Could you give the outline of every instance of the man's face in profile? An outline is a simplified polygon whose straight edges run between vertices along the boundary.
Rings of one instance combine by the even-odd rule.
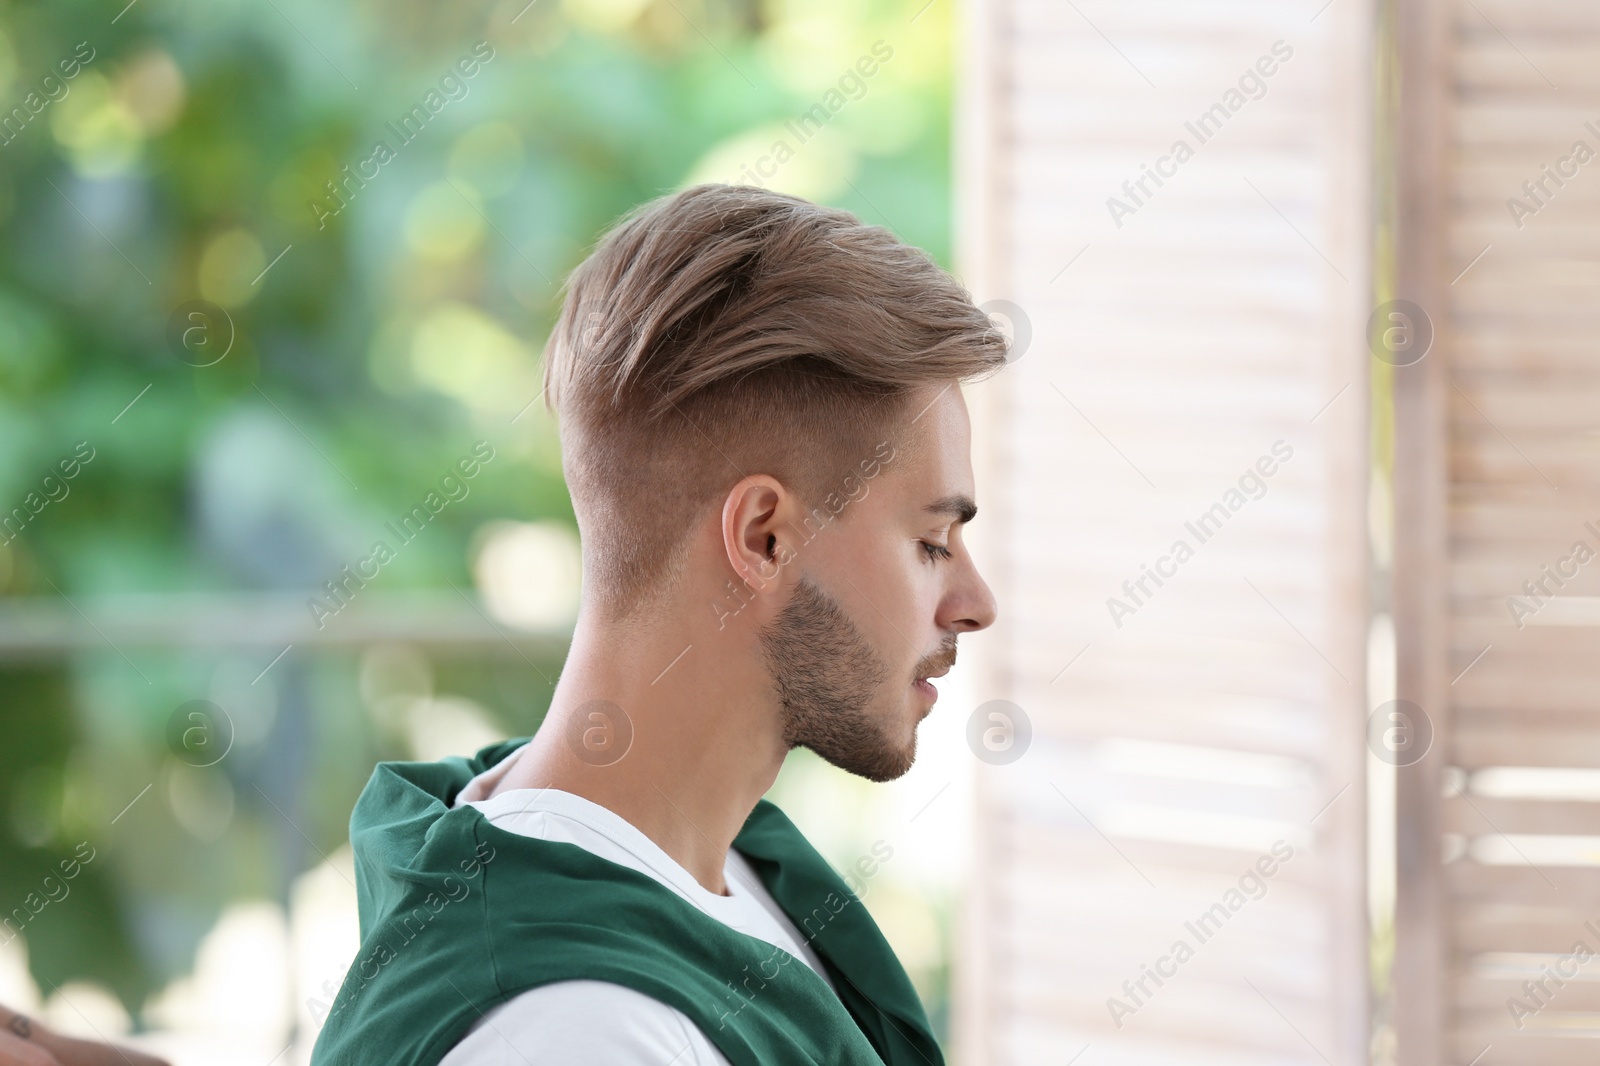
[[[915,758],[917,724],[931,711],[935,694],[924,678],[946,672],[956,659],[956,635],[988,627],[995,620],[995,602],[962,541],[963,507],[976,498],[970,457],[970,421],[960,389],[954,386],[924,389],[911,400],[910,411],[922,411],[881,471],[824,534],[800,547],[791,563],[798,575],[791,597],[775,619],[760,631],[761,642],[784,715],[784,735],[790,745],[810,748],[832,764],[875,782],[903,776]]]

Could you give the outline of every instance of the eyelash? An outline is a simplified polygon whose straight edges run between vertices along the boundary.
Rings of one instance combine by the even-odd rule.
[[[918,543],[920,543],[928,557],[932,559],[948,560],[952,557],[952,553],[949,548],[944,546],[923,541]]]

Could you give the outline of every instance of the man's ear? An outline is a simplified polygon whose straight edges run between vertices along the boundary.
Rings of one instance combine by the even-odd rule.
[[[781,483],[767,475],[752,475],[741,480],[729,490],[722,511],[722,536],[725,553],[730,566],[748,586],[763,592],[777,576],[787,552],[780,540],[780,517],[788,495]]]

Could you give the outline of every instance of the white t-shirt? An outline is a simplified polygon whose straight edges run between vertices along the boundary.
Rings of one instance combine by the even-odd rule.
[[[519,994],[486,1012],[441,1061],[441,1066],[503,1066],[602,1063],[629,1066],[731,1066],[691,1019],[676,1009],[633,989],[595,979],[555,982]],[[470,803],[499,829],[541,839],[574,844],[598,856],[650,876],[724,925],[777,946],[806,963],[833,987],[817,955],[767,891],[745,858],[730,848],[723,871],[730,896],[712,894],[638,829],[611,810],[573,794],[549,788],[512,790]]]

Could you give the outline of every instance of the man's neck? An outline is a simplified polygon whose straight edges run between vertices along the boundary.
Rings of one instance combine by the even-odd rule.
[[[766,672],[758,668],[759,655],[735,642],[755,640],[753,635],[733,628],[695,627],[686,620],[683,625],[655,626],[646,634],[608,631],[579,624],[544,723],[488,793],[550,787],[578,795],[611,810],[645,834],[710,892],[726,894],[723,871],[728,849],[758,800],[772,785],[788,750],[781,737],[781,720]]]

